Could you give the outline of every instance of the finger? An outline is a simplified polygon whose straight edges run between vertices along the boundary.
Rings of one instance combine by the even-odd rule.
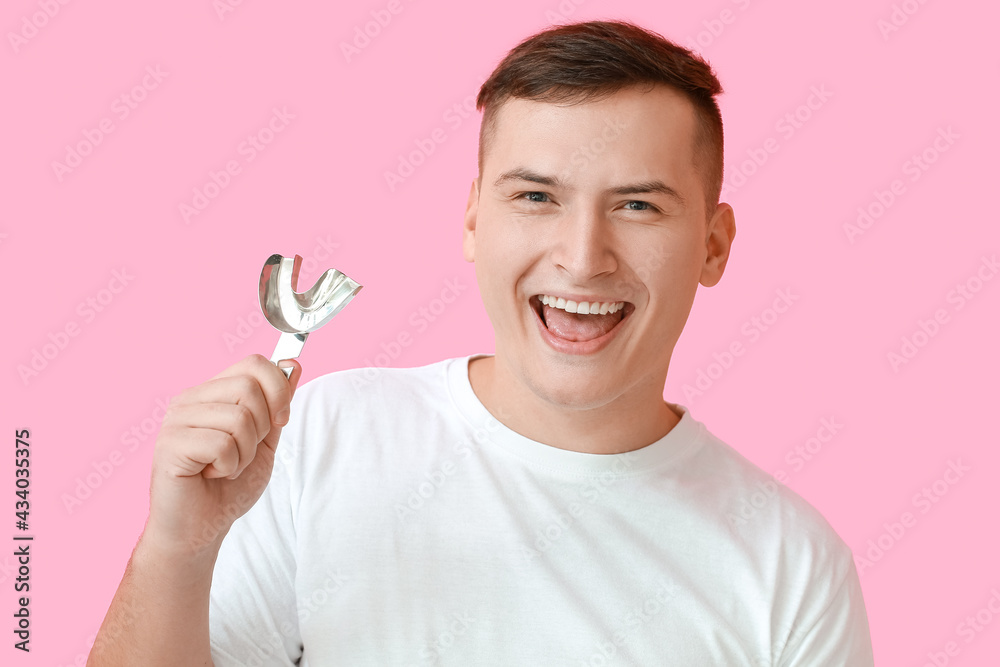
[[[291,401],[293,397],[302,374],[302,368],[296,359],[280,361],[278,365],[279,369],[285,369],[290,368],[292,369],[288,379],[289,389],[290,390],[289,401]],[[279,411],[275,418],[275,423],[282,426],[287,424],[290,414],[290,405]]]
[[[253,415],[258,441],[264,437],[270,429],[271,421],[265,393],[256,377],[248,374],[242,374],[218,377],[188,389],[171,399],[170,407],[211,403],[227,403],[237,405],[245,405]],[[172,417],[171,412],[168,408],[168,416]],[[277,368],[273,369],[280,374]]]
[[[274,417],[276,420],[275,424],[258,446],[265,446],[273,452],[277,450],[283,427],[290,421],[290,405]],[[292,360],[284,360],[279,362],[281,367],[293,369],[289,378],[290,389],[293,395],[301,376],[302,370],[300,365],[296,362]]]
[[[279,413],[290,405],[291,397],[291,391],[289,380],[277,366],[262,355],[254,354],[246,357],[233,368],[238,368],[238,373],[245,373],[256,379],[263,394],[267,405],[268,428],[273,423],[277,423],[276,418]]]
[[[222,403],[196,403],[176,406],[172,410],[172,424],[191,428],[212,429],[229,434],[235,442],[237,451],[237,469],[230,474],[242,472],[252,461],[256,453],[257,444],[263,439],[257,433],[254,415],[245,404]]]
[[[157,447],[163,447],[166,452],[165,468],[167,472],[179,477],[193,476],[201,473],[205,478],[226,477],[236,473],[239,461],[238,445],[229,433],[215,429],[190,426],[171,426],[163,432],[162,442],[158,440]]]

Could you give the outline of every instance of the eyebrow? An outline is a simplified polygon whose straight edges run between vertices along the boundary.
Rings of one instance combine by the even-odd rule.
[[[685,198],[673,188],[658,180],[650,180],[606,189],[602,194],[607,195],[627,195],[655,193],[671,197],[683,206],[687,203]],[[516,168],[501,174],[494,182],[494,187],[498,187],[510,181],[525,181],[544,185],[555,188],[568,187],[556,177],[540,174],[529,169],[523,168]]]

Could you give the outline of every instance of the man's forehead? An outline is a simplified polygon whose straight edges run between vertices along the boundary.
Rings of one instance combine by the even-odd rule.
[[[592,113],[614,113],[626,108],[633,112],[638,108],[647,108],[650,112],[680,118],[694,118],[695,110],[693,104],[683,93],[672,87],[664,84],[632,84],[612,92],[600,92],[591,97],[585,97],[582,93],[567,99],[531,99],[520,97],[510,97],[500,103],[495,112],[495,121],[526,115],[556,115],[561,116],[572,115],[577,112]]]
[[[599,167],[616,160],[619,165],[628,164],[630,173],[643,162],[656,166],[656,172],[669,163],[675,164],[669,171],[687,170],[694,158],[696,119],[693,105],[684,95],[668,86],[632,86],[592,101],[550,102],[513,98],[504,102],[497,112],[484,166],[483,185],[497,186],[508,181],[524,166],[536,173],[565,176],[569,162],[576,171],[584,166]],[[627,180],[647,180],[641,173],[622,175]],[[547,184],[547,179],[521,179]]]

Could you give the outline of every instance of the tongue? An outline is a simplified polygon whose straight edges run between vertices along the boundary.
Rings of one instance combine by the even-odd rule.
[[[608,333],[623,318],[623,311],[602,315],[597,314],[587,315],[567,312],[561,309],[543,305],[543,313],[544,321],[548,329],[557,336],[575,342],[592,340]]]

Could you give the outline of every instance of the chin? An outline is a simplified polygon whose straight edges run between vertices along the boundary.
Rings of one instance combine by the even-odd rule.
[[[613,381],[603,373],[597,374],[592,378],[583,378],[571,371],[564,374],[557,374],[541,377],[536,374],[525,374],[525,382],[536,395],[555,406],[572,409],[583,410],[598,408],[612,402],[621,395],[621,386],[616,393]]]

